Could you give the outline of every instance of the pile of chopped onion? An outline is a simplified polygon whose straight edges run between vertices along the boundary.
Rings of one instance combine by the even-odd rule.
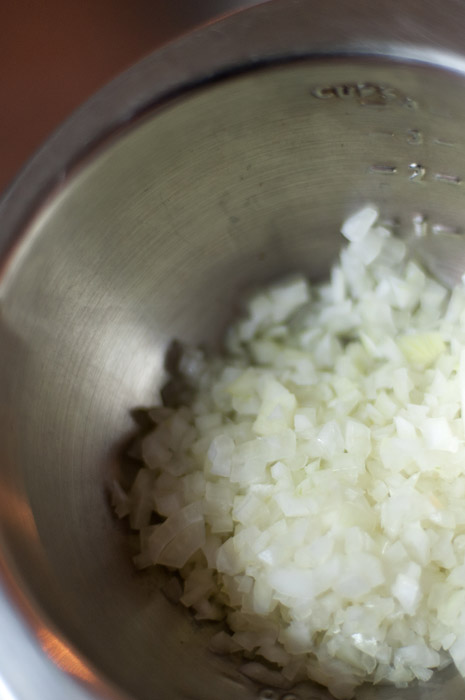
[[[198,619],[224,620],[224,628],[212,638],[212,648],[221,653],[245,652],[244,674],[259,678],[262,658],[277,686],[310,678],[328,687],[336,698],[349,698],[361,682],[390,682],[401,688],[416,678],[425,681],[452,659],[463,676],[465,672],[465,286],[458,286],[450,293],[407,256],[405,243],[378,223],[378,211],[369,206],[346,221],[341,230],[348,242],[326,283],[313,286],[302,276],[264,290],[249,300],[246,315],[229,330],[226,355],[208,360],[198,351],[186,350],[179,368],[195,391],[190,405],[176,409],[161,407],[150,412],[156,426],[141,444],[144,463],[128,495],[115,484],[114,503],[120,517],[129,515],[131,527],[140,530],[141,549],[135,564],[141,568],[156,564],[179,570],[183,583],[181,602],[192,609]],[[154,512],[164,521],[152,524]]]

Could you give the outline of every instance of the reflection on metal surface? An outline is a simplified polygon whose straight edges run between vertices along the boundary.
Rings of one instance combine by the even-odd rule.
[[[40,539],[31,507],[24,493],[14,489],[9,485],[3,482],[0,489],[0,508],[4,522],[8,523],[8,527],[15,531],[23,538],[28,539],[33,543],[39,543]]]
[[[433,176],[436,181],[443,182],[447,184],[458,185],[462,182],[461,178],[457,176],[444,173],[435,173]]]
[[[1,676],[0,677],[0,700],[18,700],[15,696],[14,691],[9,687]]]
[[[70,648],[48,629],[44,627],[37,631],[37,636],[43,650],[56,666],[66,673],[86,683],[94,683],[98,680],[95,675],[76,655]]]

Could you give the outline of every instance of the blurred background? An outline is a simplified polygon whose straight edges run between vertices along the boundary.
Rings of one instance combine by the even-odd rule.
[[[0,192],[4,190],[22,166],[47,137],[76,107],[117,74],[161,45],[194,27],[221,15],[260,2],[256,0],[1,0],[0,22]]]

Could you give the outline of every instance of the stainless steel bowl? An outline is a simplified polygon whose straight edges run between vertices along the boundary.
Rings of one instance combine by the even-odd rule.
[[[80,700],[100,697],[172,700],[302,699],[325,697],[325,692],[309,685],[291,690],[263,689],[244,678],[230,660],[215,657],[206,650],[206,633],[159,592],[161,573],[136,574],[130,560],[135,544],[109,508],[108,487],[115,475],[131,476],[121,454],[136,429],[134,409],[154,403],[164,377],[163,358],[170,339],[216,344],[244,289],[292,270],[306,270],[314,279],[324,276],[339,247],[338,226],[344,217],[369,199],[404,231],[412,227],[436,242],[463,232],[465,224],[465,56],[463,3],[381,0],[376,3],[347,0],[276,0],[226,18],[166,46],[108,86],[71,118],[27,167],[0,204],[0,429],[1,433],[0,500],[0,690],[19,700]],[[452,700],[463,697],[465,685],[450,668],[427,683],[403,690],[364,687],[357,697],[376,700]]]

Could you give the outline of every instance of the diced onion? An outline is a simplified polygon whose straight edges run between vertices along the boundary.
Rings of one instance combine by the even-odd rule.
[[[161,564],[179,570],[184,587],[175,596],[201,620],[226,620],[228,630],[215,631],[210,647],[219,653],[257,655],[241,666],[241,672],[259,683],[284,688],[309,677],[327,686],[336,698],[349,698],[361,682],[392,683],[401,688],[414,679],[427,680],[451,660],[465,677],[465,292],[461,284],[450,293],[407,257],[407,245],[378,223],[378,211],[370,205],[345,221],[341,231],[348,241],[327,282],[313,287],[302,276],[261,291],[248,301],[246,314],[228,330],[226,355],[208,360],[199,350],[188,349],[177,368],[194,392],[190,407],[150,410],[156,428],[140,443],[144,463],[128,495],[115,483],[112,502],[119,517],[130,516],[131,526],[141,532],[141,550],[135,561],[139,567]],[[151,525],[153,513],[166,518],[161,524]]]

